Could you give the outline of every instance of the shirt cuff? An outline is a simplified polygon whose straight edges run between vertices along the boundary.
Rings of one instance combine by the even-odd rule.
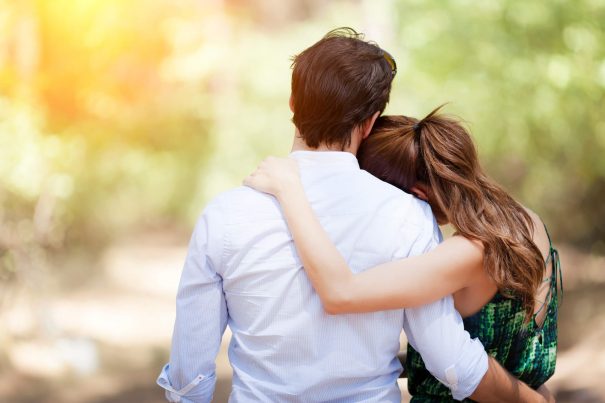
[[[213,395],[216,377],[214,373],[208,376],[206,376],[199,374],[194,379],[181,389],[176,390],[171,383],[169,376],[169,364],[166,363],[156,381],[157,384],[164,389],[166,398],[170,402],[179,403],[203,403],[210,402]]]
[[[472,346],[477,350],[477,354],[466,354],[455,364],[446,369],[444,373],[445,379],[440,381],[447,386],[450,390],[454,399],[459,400],[463,400],[473,394],[488,370],[488,356],[480,342],[476,339],[471,339]]]

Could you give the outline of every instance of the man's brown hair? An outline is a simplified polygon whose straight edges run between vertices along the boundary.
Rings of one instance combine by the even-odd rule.
[[[303,139],[309,147],[316,148],[323,144],[340,146],[342,150],[351,143],[351,131],[359,126],[376,112],[382,113],[389,99],[391,84],[396,70],[394,61],[390,55],[375,44],[363,41],[363,35],[350,28],[338,28],[325,35],[322,39],[293,58],[292,91],[293,121]]]

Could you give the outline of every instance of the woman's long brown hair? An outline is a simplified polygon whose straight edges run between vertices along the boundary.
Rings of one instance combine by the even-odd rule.
[[[534,228],[533,222],[527,211],[500,187],[485,175],[479,163],[475,146],[468,132],[458,120],[439,114],[440,106],[421,120],[403,116],[383,116],[378,119],[370,136],[362,144],[358,154],[361,167],[381,179],[409,192],[418,182],[427,185],[429,202],[438,221],[449,221],[459,234],[469,239],[478,240],[484,245],[484,267],[504,295],[522,300],[528,322],[533,315],[536,292],[543,278],[545,268],[542,255],[532,239]]]

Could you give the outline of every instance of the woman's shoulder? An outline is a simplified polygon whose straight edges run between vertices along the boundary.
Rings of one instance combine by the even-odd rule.
[[[483,272],[484,246],[481,241],[470,239],[461,235],[455,234],[442,242],[434,251],[440,254],[444,258],[451,262],[452,266],[469,273],[474,272]]]
[[[443,241],[442,245],[448,245],[448,247],[459,250],[465,253],[471,254],[482,257],[484,253],[484,247],[483,243],[479,240],[473,239],[468,238],[458,233],[454,233],[453,235],[447,238]]]
[[[532,236],[534,244],[539,248],[545,258],[548,254],[551,246],[550,238],[545,225],[539,215],[527,207],[523,206],[523,207],[530,217],[532,221],[533,225],[533,236]]]
[[[522,205],[522,207],[525,211],[530,217],[534,223],[534,226],[537,222],[538,223],[541,225],[542,225],[542,221],[539,215],[528,207]]]

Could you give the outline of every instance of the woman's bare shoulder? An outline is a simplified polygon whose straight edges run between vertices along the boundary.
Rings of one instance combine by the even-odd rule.
[[[483,244],[479,241],[470,239],[460,235],[453,235],[440,244],[440,246],[434,250],[442,253],[444,258],[448,259],[457,270],[461,270],[466,272],[483,270],[484,248]]]
[[[542,220],[539,215],[530,209],[524,206],[525,211],[529,214],[533,224],[533,229],[532,240],[540,250],[545,257],[548,252],[550,246],[549,237],[546,231],[546,228]]]
[[[447,244],[449,248],[459,248],[466,253],[471,253],[483,255],[484,249],[483,243],[481,241],[465,237],[459,234],[455,234],[442,241],[442,246]]]

